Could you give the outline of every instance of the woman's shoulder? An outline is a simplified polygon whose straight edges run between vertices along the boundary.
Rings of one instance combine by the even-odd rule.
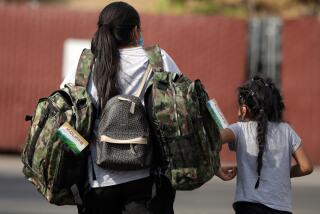
[[[160,47],[160,51],[163,56],[170,56],[166,50]]]
[[[156,50],[160,51],[162,58],[170,57],[170,56],[167,51],[163,49],[157,45],[151,45],[153,46],[148,46],[144,47],[140,46],[135,47],[131,47],[123,48],[119,49],[120,54],[124,57],[128,55],[135,56],[139,56],[146,57],[146,51],[149,50],[149,51],[151,50],[156,51]]]
[[[181,74],[182,73],[179,68],[174,59],[169,55],[167,51],[161,48],[160,48],[163,61],[164,70],[179,74]]]
[[[160,54],[158,53],[160,52],[162,59],[162,60],[166,60],[167,58],[171,58],[167,51],[159,46],[160,45],[152,45],[150,46],[149,46],[142,48],[146,51],[156,52],[156,54]]]
[[[127,48],[119,49],[121,55],[121,59],[124,61],[130,61],[132,64],[132,61],[137,61],[141,62],[142,61],[145,63],[148,59],[146,52],[146,50],[154,48],[154,47],[159,48],[163,65],[164,70],[170,72],[181,74],[181,72],[179,68],[174,60],[167,51],[159,46],[155,45],[152,46],[142,47],[143,46]]]

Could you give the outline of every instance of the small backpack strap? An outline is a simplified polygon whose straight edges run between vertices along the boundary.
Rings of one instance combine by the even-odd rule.
[[[144,74],[138,89],[136,93],[135,92],[134,96],[139,97],[140,97],[140,96],[149,76],[152,71],[152,67],[150,63],[149,63],[147,68]]]
[[[81,86],[86,87],[91,71],[92,66],[94,57],[90,49],[83,49],[78,64],[76,72],[75,83],[76,86]]]
[[[155,71],[162,71],[163,69],[163,61],[160,47],[157,45],[154,46],[146,47],[144,49],[149,60],[149,64],[150,64],[154,72]]]

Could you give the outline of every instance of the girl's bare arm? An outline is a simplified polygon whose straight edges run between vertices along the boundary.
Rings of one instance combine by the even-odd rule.
[[[313,170],[313,166],[307,155],[301,145],[293,154],[293,158],[295,159],[296,163],[296,164],[291,167],[290,176],[291,177],[298,177],[310,174]]]

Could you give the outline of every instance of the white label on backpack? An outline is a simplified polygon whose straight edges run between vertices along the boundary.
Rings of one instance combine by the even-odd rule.
[[[215,121],[219,127],[220,129],[225,128],[229,125],[227,121],[219,107],[215,99],[212,99],[207,102],[207,107],[212,117]]]
[[[65,143],[74,153],[78,154],[89,144],[73,127],[67,122],[66,122],[57,130],[57,134],[63,143]]]

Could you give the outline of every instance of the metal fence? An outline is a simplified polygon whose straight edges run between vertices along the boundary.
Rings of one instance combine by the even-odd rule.
[[[1,70],[0,89],[0,128],[1,134],[0,151],[20,151],[24,142],[28,125],[24,120],[25,114],[31,114],[39,98],[47,96],[54,90],[58,89],[62,77],[63,49],[64,41],[70,38],[85,39],[90,39],[94,32],[97,19],[98,11],[88,12],[69,10],[59,7],[40,6],[36,8],[27,6],[1,5],[0,10],[0,66]],[[246,78],[247,37],[248,27],[247,21],[223,17],[189,16],[162,16],[142,15],[142,29],[146,45],[158,44],[172,56],[184,74],[193,79],[200,78],[204,84],[210,96],[215,98],[229,121],[234,123],[237,119],[237,112],[236,89]],[[320,149],[320,133],[315,131],[320,114],[316,109],[319,103],[320,87],[317,83],[320,79],[319,73],[320,65],[320,25],[318,20],[314,18],[297,20],[283,20],[283,30],[281,38],[282,67],[281,76],[283,91],[287,108],[286,117],[305,141],[307,151],[312,155],[313,160],[319,163]],[[233,156],[224,150],[222,154],[224,160],[234,160]]]

